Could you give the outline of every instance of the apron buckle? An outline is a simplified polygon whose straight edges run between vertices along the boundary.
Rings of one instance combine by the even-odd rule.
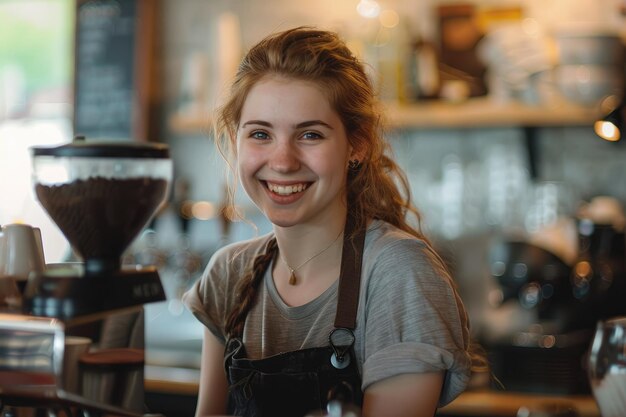
[[[334,328],[329,335],[329,343],[333,350],[330,360],[331,364],[337,369],[344,369],[349,365],[351,361],[349,352],[355,342],[355,336],[351,329],[345,328]]]

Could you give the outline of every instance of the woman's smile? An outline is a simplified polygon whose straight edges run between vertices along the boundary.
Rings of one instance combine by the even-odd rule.
[[[273,193],[283,196],[291,195],[291,194],[303,192],[309,185],[306,183],[301,183],[286,185],[277,184],[266,181],[267,188]]]
[[[284,182],[280,183],[267,181],[262,181],[265,185],[266,190],[269,197],[275,204],[287,206],[296,202],[302,198],[311,183],[309,182],[285,183]]]

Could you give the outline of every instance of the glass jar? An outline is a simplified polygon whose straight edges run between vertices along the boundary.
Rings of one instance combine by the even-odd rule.
[[[597,403],[603,417],[621,417],[626,416],[626,316],[621,316],[598,322],[595,334],[591,346],[588,365],[589,380]]]
[[[94,142],[76,139],[73,143],[52,148],[40,147],[33,148],[33,179],[36,197],[85,263],[86,273],[94,275],[102,275],[120,269],[121,255],[164,203],[168,195],[173,169],[167,145],[154,143],[112,142]]]

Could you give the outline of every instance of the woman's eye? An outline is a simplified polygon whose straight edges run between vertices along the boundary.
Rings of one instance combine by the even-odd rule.
[[[307,139],[318,139],[322,138],[322,135],[316,132],[310,131],[308,131],[303,133],[302,138]]]
[[[257,139],[268,139],[269,137],[269,136],[266,132],[260,131],[252,131],[249,136],[252,138]]]

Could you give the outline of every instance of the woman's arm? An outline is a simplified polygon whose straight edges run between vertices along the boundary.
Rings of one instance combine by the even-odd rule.
[[[371,385],[365,390],[362,412],[363,417],[376,417],[380,416],[391,417],[434,417],[442,388],[444,377],[443,371],[434,373],[406,374],[399,375],[382,380]]]
[[[202,351],[200,380],[197,406],[195,416],[200,417],[214,415],[224,415],[226,411],[228,390],[228,385],[224,368],[224,345],[209,331],[205,328],[204,333]]]

